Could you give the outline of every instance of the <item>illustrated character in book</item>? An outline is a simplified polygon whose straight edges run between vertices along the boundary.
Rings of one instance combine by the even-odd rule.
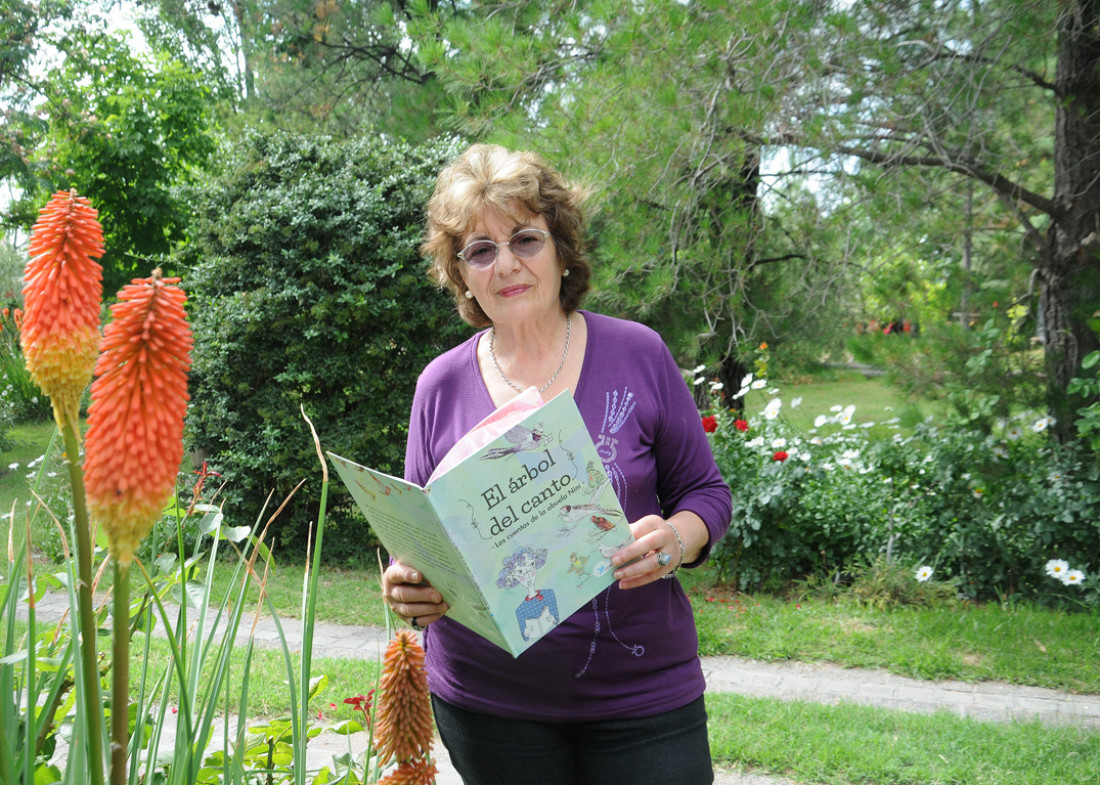
[[[537,572],[546,562],[547,550],[522,547],[504,559],[503,566],[497,581],[498,587],[507,589],[521,584],[527,591],[524,600],[516,609],[516,617],[522,637],[526,641],[537,640],[558,625],[560,619],[555,596],[553,590],[536,588]]]
[[[571,553],[571,563],[568,572],[582,576],[577,583],[578,587],[582,585],[591,577],[599,577],[613,568],[611,558],[623,545],[598,544],[597,549],[602,557],[590,567],[586,566],[590,557],[580,557],[575,553]]]
[[[517,425],[505,432],[504,436],[513,446],[509,447],[491,448],[483,455],[481,459],[499,459],[523,451],[535,450],[545,447],[553,440],[543,433],[540,428],[530,429]]]

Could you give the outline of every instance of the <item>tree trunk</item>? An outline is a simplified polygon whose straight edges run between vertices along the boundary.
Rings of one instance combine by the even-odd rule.
[[[1098,347],[1097,337],[1085,322],[1100,306],[1100,107],[1100,0],[1077,0],[1064,3],[1058,23],[1057,94],[1054,164],[1054,200],[1056,212],[1048,234],[1048,248],[1037,269],[1045,331],[1045,354],[1050,414],[1056,418],[1055,432],[1063,439],[1073,437],[1075,410],[1085,403],[1068,397],[1065,389],[1079,367],[1082,357]]]

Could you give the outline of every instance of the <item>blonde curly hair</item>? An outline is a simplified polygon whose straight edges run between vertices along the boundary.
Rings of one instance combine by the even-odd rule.
[[[566,314],[573,313],[579,307],[590,286],[591,267],[584,255],[585,216],[582,209],[587,193],[585,189],[567,182],[538,155],[532,152],[512,151],[497,145],[475,144],[447,165],[439,174],[434,192],[427,205],[427,233],[420,251],[431,260],[430,274],[441,287],[450,291],[463,320],[477,328],[490,326],[492,322],[476,300],[465,297],[466,285],[461,274],[462,261],[458,257],[464,237],[469,235],[486,215],[493,213],[511,217],[542,216],[547,222],[563,274],[559,299]]]

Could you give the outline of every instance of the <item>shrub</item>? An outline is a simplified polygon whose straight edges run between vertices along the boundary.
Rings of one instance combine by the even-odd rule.
[[[942,579],[972,598],[1032,597],[1041,600],[1054,595],[1042,565],[1055,558],[1070,560],[1088,576],[1081,586],[1069,586],[1066,591],[1085,603],[1095,603],[1096,554],[1100,552],[1100,467],[1084,442],[1061,445],[1049,437],[1049,418],[1030,415],[997,424],[992,434],[952,421],[941,427],[927,421],[905,436],[896,421],[884,424],[897,430],[893,438],[871,440],[865,427],[855,426],[852,406],[821,414],[807,433],[799,433],[781,417],[783,400],[776,394],[762,413],[738,421],[722,400],[709,415],[715,417],[711,438],[716,460],[734,495],[734,516],[729,534],[712,550],[717,568],[740,588],[759,588],[819,574],[850,580],[880,557],[898,565],[931,565]]]
[[[316,458],[300,409],[302,405],[317,427],[324,448],[396,475],[402,472],[408,417],[415,381],[424,364],[468,334],[447,298],[430,283],[419,252],[424,208],[437,171],[454,152],[443,144],[416,148],[376,138],[339,143],[323,139],[251,133],[226,151],[224,173],[205,184],[191,198],[199,217],[182,262],[194,270],[183,280],[190,293],[195,340],[191,406],[188,417],[189,440],[227,480],[227,506],[244,506],[250,515],[258,511],[271,490],[281,500],[305,477],[310,477],[282,514],[275,538],[279,545],[301,551],[306,544],[311,518],[319,505],[320,483],[313,477]],[[325,545],[330,557],[349,558],[366,550],[368,531],[339,482],[329,488],[329,529]]]

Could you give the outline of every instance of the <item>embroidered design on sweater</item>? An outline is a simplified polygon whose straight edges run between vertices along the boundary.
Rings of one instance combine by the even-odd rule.
[[[622,391],[614,390],[605,393],[605,413],[596,442],[597,453],[603,462],[608,476],[618,497],[625,498],[627,487],[626,477],[616,464],[618,440],[615,436],[625,424],[636,408],[634,394],[625,386]]]
[[[627,385],[621,390],[611,390],[605,393],[605,411],[599,434],[595,442],[598,454],[603,463],[603,473],[596,467],[589,465],[586,472],[590,486],[610,482],[620,500],[626,498],[628,487],[626,476],[617,464],[618,451],[616,434],[622,429],[636,409],[635,397]],[[591,600],[591,608],[593,615],[593,634],[584,664],[574,676],[581,679],[587,672],[597,649],[597,644],[602,627],[600,618],[601,612],[606,622],[608,635],[621,647],[637,658],[645,655],[645,647],[640,644],[630,644],[619,638],[613,627],[610,603],[612,586]],[[602,596],[604,600],[602,612],[599,604]]]

